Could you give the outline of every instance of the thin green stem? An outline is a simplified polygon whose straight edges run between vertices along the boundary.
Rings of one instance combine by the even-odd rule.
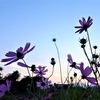
[[[54,70],[54,66],[53,64],[52,72],[50,76],[49,75],[48,80],[53,74]]]
[[[31,77],[28,67],[27,68],[27,70],[30,77]],[[27,66],[26,62],[24,61],[26,60],[22,59],[26,66]]]
[[[56,41],[55,43],[54,41],[55,45],[57,51],[58,57],[59,62],[60,70],[61,82],[63,85],[62,74],[61,64],[60,57],[58,47],[57,48]]]
[[[87,35],[89,43],[91,54],[92,56],[93,54],[91,44],[88,31],[87,29],[86,33],[87,31]]]

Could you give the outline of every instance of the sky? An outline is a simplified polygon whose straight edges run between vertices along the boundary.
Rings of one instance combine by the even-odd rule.
[[[60,82],[60,76],[59,63],[58,58],[57,51],[53,42],[52,41],[53,38],[56,38],[58,40],[56,42],[59,49],[60,56],[62,69],[63,77],[63,81],[67,77],[67,73],[66,73],[68,68],[67,55],[71,54],[74,60],[74,61],[79,62],[77,63],[83,62],[87,65],[87,60],[80,46],[79,39],[85,37],[83,38],[87,38],[85,31],[81,34],[75,33],[76,29],[73,27],[80,25],[78,20],[83,18],[81,17],[85,17],[86,19],[90,16],[93,20],[93,25],[89,28],[89,32],[91,39],[92,43],[92,47],[93,45],[97,45],[98,47],[98,54],[99,52],[99,46],[100,48],[99,41],[100,33],[99,35],[100,24],[99,26],[100,16],[99,12],[100,6],[100,1],[98,0],[0,0],[0,49],[0,60],[4,58],[5,58],[5,54],[9,51],[16,51],[20,46],[24,47],[27,42],[31,42],[31,47],[36,46],[34,50],[25,56],[25,60],[27,64],[31,66],[33,63],[37,66],[41,65],[42,66],[47,66],[46,68],[49,70],[45,77],[47,77],[51,74],[52,70],[52,66],[50,63],[52,57],[54,57],[56,61],[56,64],[54,68],[54,73],[52,77],[50,79],[54,82]],[[7,73],[11,73],[16,70],[17,70],[21,73],[21,77],[28,75],[27,70],[26,68],[23,68],[17,65],[17,62],[13,63],[8,66],[4,66],[5,63],[0,62],[0,66],[4,68],[3,73],[5,76]],[[90,56],[90,51],[87,43],[87,51]],[[71,73],[72,76],[73,72],[77,72],[77,70],[73,69]]]

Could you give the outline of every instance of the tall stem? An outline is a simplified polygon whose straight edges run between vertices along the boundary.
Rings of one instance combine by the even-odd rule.
[[[60,70],[61,82],[62,84],[63,82],[62,77],[62,73],[61,64],[59,52],[58,48],[56,44],[56,41],[55,43],[54,41],[55,45],[57,51],[59,63]]]
[[[88,31],[87,29],[87,35],[89,43],[91,54],[92,56],[93,54],[91,44]]]

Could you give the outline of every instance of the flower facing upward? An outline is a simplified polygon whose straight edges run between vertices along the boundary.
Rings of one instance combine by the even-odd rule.
[[[92,72],[92,70],[88,65],[84,70],[83,65],[84,67],[84,63],[81,62],[80,66],[80,70],[82,74],[82,78],[87,80],[89,82],[93,84],[96,84],[96,79],[92,77],[89,77],[89,76]]]
[[[90,15],[87,20],[86,22],[86,20],[83,16],[82,20],[79,20],[79,24],[80,22],[81,26],[76,26],[74,27],[80,29],[75,32],[75,33],[79,32],[80,35],[83,31],[87,31],[87,30],[93,23],[92,24],[93,19],[91,19]]]
[[[50,88],[50,86],[49,86],[51,83],[51,81],[48,81],[48,78],[41,78],[43,79],[39,82],[36,82],[37,86],[38,88],[39,86],[42,90],[45,89]]]
[[[48,95],[41,99],[44,100],[49,100],[51,98],[52,94],[53,93],[49,93]]]
[[[68,57],[67,61],[71,64],[70,67],[74,68],[79,69],[79,66],[76,65],[76,62],[73,62],[73,60],[71,54],[68,54],[67,57]]]
[[[29,50],[30,44],[31,43],[26,43],[25,47],[23,47],[25,48],[21,47],[16,50],[16,52],[10,51],[4,55],[9,58],[2,59],[1,62],[9,62],[5,64],[5,66],[17,61],[20,59],[23,59],[25,55],[31,51],[36,47],[34,46],[30,49]]]
[[[0,92],[1,90],[0,95],[0,99],[3,95],[4,96],[5,93],[8,89],[8,92],[11,85],[11,81],[7,80],[6,81],[6,85],[4,84],[0,85]]]
[[[45,66],[41,67],[43,66],[39,66],[37,67],[36,68],[34,72],[35,75],[36,73],[36,76],[41,76],[45,75],[48,70],[49,69],[44,69],[47,67]]]

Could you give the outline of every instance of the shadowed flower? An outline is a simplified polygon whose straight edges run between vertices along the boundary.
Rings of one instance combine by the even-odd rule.
[[[49,93],[48,95],[41,99],[44,100],[49,100],[51,98],[52,94],[53,93]]]
[[[43,79],[39,82],[36,82],[37,86],[38,88],[39,86],[42,90],[45,89],[50,88],[50,86],[49,86],[51,83],[51,81],[48,81],[48,78],[41,78]]]
[[[56,63],[54,58],[51,58],[51,65],[53,65],[53,67]]]
[[[96,84],[96,79],[92,77],[89,77],[89,76],[92,72],[92,70],[88,65],[84,70],[83,65],[84,67],[84,63],[81,62],[80,66],[80,70],[82,74],[82,78],[87,80],[89,82],[93,84]]]
[[[45,66],[41,67],[43,66],[39,66],[35,69],[34,74],[36,74],[36,76],[41,76],[45,75],[48,70],[49,69],[44,69],[47,67]]]
[[[5,66],[17,61],[20,59],[23,59],[26,54],[32,51],[35,47],[34,45],[31,49],[29,49],[30,45],[30,43],[26,43],[25,47],[23,47],[25,48],[21,47],[16,50],[16,52],[10,51],[4,55],[9,58],[2,59],[1,62],[7,62],[9,63],[5,64]]]
[[[72,67],[73,69],[73,67],[77,69],[79,69],[79,66],[76,65],[76,62],[73,62],[73,60],[71,54],[68,54],[67,57],[68,57],[67,61],[71,64],[70,67]]]
[[[4,84],[0,85],[0,92],[1,90],[0,94],[0,98],[5,95],[5,93],[8,89],[8,92],[11,85],[11,81],[7,80],[6,81],[6,85]]]
[[[87,30],[93,23],[92,24],[93,19],[91,19],[90,15],[87,20],[86,22],[86,20],[83,16],[82,20],[79,20],[79,24],[80,22],[81,26],[76,26],[74,27],[80,29],[78,30],[74,33],[78,33],[78,31],[80,35],[83,31],[87,31]]]

